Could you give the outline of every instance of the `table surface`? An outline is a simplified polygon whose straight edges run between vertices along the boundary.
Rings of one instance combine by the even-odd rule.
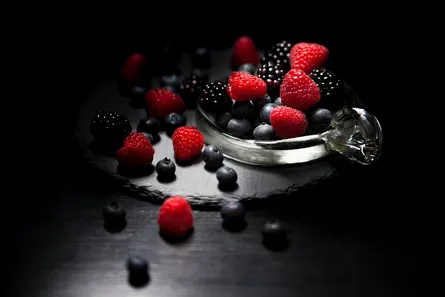
[[[384,200],[373,195],[376,191],[370,190],[359,199],[350,195],[340,196],[343,187],[342,180],[299,195],[293,205],[278,205],[272,208],[252,210],[247,213],[248,227],[241,233],[231,233],[223,230],[218,212],[195,211],[195,232],[189,240],[178,244],[167,243],[158,234],[156,219],[159,206],[131,198],[113,187],[110,181],[71,158],[72,163],[37,169],[28,187],[33,188],[33,196],[27,200],[28,208],[21,207],[21,220],[14,221],[13,243],[14,267],[13,280],[14,296],[54,297],[95,296],[315,296],[393,296],[406,292],[413,292],[413,282],[408,281],[415,271],[415,255],[412,243],[403,237],[400,226],[378,205]],[[261,242],[261,228],[266,219],[277,216],[288,225],[291,242],[287,250],[276,252],[266,249]],[[102,226],[101,210],[104,204],[114,199],[122,203],[127,209],[128,225],[121,233],[110,234]],[[144,288],[133,288],[128,283],[124,260],[130,255],[139,255],[147,258],[151,265],[151,282]],[[371,178],[382,178],[378,169],[364,173]],[[58,170],[60,174],[48,176],[48,172]]]

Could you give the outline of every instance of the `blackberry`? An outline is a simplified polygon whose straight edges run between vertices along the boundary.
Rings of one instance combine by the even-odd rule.
[[[320,90],[321,99],[331,97],[335,97],[342,94],[344,89],[342,81],[331,71],[322,67],[321,69],[316,69],[312,71],[309,75],[316,83]]]
[[[211,82],[206,85],[202,91],[200,98],[200,104],[203,109],[208,112],[219,112],[230,111],[232,107],[232,101],[227,92],[227,85],[220,81],[216,82]]]
[[[194,107],[198,98],[202,91],[202,90],[208,81],[205,76],[200,76],[196,74],[191,74],[183,79],[180,84],[179,89],[179,93],[181,97],[184,101],[187,107]]]
[[[271,98],[275,98],[279,97],[280,93],[280,86],[283,80],[285,73],[281,65],[279,64],[273,64],[271,61],[266,64],[261,65],[258,71],[257,76],[266,82],[267,88],[267,92]]]
[[[98,140],[106,142],[119,144],[123,141],[126,136],[133,130],[129,121],[124,115],[117,112],[110,112],[102,110],[97,112],[90,125],[90,133]]]
[[[260,64],[263,65],[267,64],[271,62],[276,65],[281,65],[284,72],[290,71],[289,55],[292,45],[292,44],[286,41],[283,41],[276,44],[270,48],[260,60]]]

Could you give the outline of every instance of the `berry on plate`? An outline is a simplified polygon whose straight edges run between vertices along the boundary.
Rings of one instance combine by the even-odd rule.
[[[256,111],[253,105],[250,101],[237,101],[239,102],[235,102],[232,108],[232,113],[233,117],[241,119],[249,119],[253,117],[255,115]]]
[[[196,74],[192,74],[186,77],[181,81],[179,89],[179,93],[186,105],[190,107],[194,107],[198,98],[208,81],[207,77],[200,76]]]
[[[251,64],[257,66],[260,60],[260,56],[256,47],[253,41],[250,37],[246,36],[241,36],[243,37],[238,38],[233,45],[232,50],[231,62],[234,69],[238,68],[241,64]]]
[[[204,145],[204,138],[202,134],[196,127],[190,126],[184,126],[176,129],[172,136],[172,140],[175,156],[177,160],[182,161],[188,161],[199,155]]]
[[[136,169],[146,167],[152,163],[154,154],[154,150],[150,142],[142,133],[132,132],[124,141],[124,146],[117,151],[116,155],[117,159],[120,165],[122,165],[127,168]]]
[[[227,85],[220,81],[216,82],[211,82],[206,85],[203,90],[201,94],[199,99],[200,105],[205,111],[210,112],[217,112],[230,111],[232,107],[232,101],[227,92]]]
[[[166,117],[164,125],[166,130],[167,134],[172,135],[174,131],[178,128],[186,125],[187,121],[186,117],[183,115],[175,113],[171,113]]]
[[[148,116],[156,118],[160,121],[164,121],[167,115],[171,113],[177,113],[182,114],[185,110],[185,105],[183,101],[180,96],[169,90],[164,88],[154,88],[147,92],[145,96],[145,102],[147,114]]]
[[[145,63],[145,56],[139,53],[134,53],[127,58],[121,70],[121,77],[123,81],[130,84],[135,83],[140,77],[142,73]]]
[[[121,144],[124,139],[132,130],[132,128],[129,121],[124,115],[117,112],[109,112],[101,110],[102,111],[97,112],[90,125],[90,133],[97,139],[104,142],[111,143]]]
[[[225,112],[217,115],[215,124],[222,129],[227,129],[227,126],[229,122],[233,117],[233,115],[229,112]]]
[[[168,158],[164,158],[157,163],[155,168],[158,175],[161,179],[169,179],[173,177],[174,177],[176,168],[175,164],[169,159]]]
[[[252,131],[252,124],[246,119],[241,119],[233,118],[228,122],[227,127],[227,133],[231,134],[233,136],[240,138],[246,138]]]
[[[163,204],[160,209],[157,220],[160,230],[164,234],[168,236],[175,237],[181,237],[186,235],[193,227],[193,216],[191,208],[189,203],[184,197],[180,196],[174,196],[165,200]]]
[[[277,136],[283,139],[297,137],[302,135],[306,130],[308,125],[306,117],[304,113],[298,110],[285,106],[278,106],[271,111],[270,118],[272,126],[274,129]]]
[[[219,168],[223,163],[224,157],[222,153],[216,146],[212,145],[207,145],[203,151],[202,156],[203,156],[203,160],[209,168]]]
[[[321,108],[318,108],[313,111],[309,119],[309,121],[311,132],[315,133],[319,133],[326,129],[330,124],[333,118],[333,116],[330,110]]]
[[[140,120],[137,126],[137,132],[145,132],[151,134],[157,134],[159,131],[161,126],[158,120],[154,118],[144,118]]]
[[[229,187],[235,185],[237,181],[238,177],[236,171],[230,167],[224,166],[218,169],[216,173],[216,177],[219,182],[220,185],[224,187]]]
[[[139,132],[142,134],[151,142],[149,143],[152,143],[153,145],[154,141],[154,137],[152,136],[153,135],[145,132]]]
[[[329,53],[328,49],[324,46],[319,44],[313,43],[308,43],[302,42],[294,45],[291,49],[289,57],[292,70],[293,69],[298,69],[304,71],[305,73],[309,73],[313,70],[320,67],[327,61]]]
[[[317,85],[304,71],[301,70],[291,69],[285,76],[280,89],[280,94],[281,100],[283,105],[287,106],[303,111],[307,110],[320,101],[320,91]]]
[[[233,100],[240,101],[246,101],[260,99],[266,95],[267,91],[267,86],[265,82],[260,78],[256,76],[243,72],[232,72],[227,85],[227,90],[229,95]]]
[[[314,81],[320,89],[320,97],[321,103],[324,107],[335,110],[342,108],[345,103],[344,100],[345,95],[344,84],[342,80],[337,77],[335,73],[324,68],[313,70],[309,75]]]
[[[261,109],[260,114],[260,121],[263,122],[270,124],[270,114],[272,110],[278,106],[274,103],[268,103]]]
[[[274,99],[280,96],[280,86],[284,77],[285,73],[281,65],[278,64],[276,65],[271,62],[262,65],[258,70],[258,77],[262,79],[266,83],[267,87],[267,93]]]

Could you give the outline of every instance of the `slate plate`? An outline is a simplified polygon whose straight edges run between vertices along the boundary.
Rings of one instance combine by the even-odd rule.
[[[230,191],[219,188],[215,173],[205,170],[203,162],[198,161],[193,164],[186,166],[177,165],[176,178],[173,182],[166,183],[159,181],[154,170],[139,176],[129,176],[119,171],[115,157],[97,153],[91,146],[93,139],[89,132],[90,121],[98,110],[118,111],[127,116],[131,123],[134,131],[140,118],[145,116],[145,109],[138,109],[131,106],[130,99],[119,95],[117,81],[111,80],[97,87],[79,111],[75,136],[81,149],[84,158],[96,168],[106,172],[116,182],[142,199],[157,203],[172,195],[184,195],[195,208],[207,208],[218,207],[224,200],[237,199],[247,202],[264,201],[269,198],[277,199],[295,194],[301,187],[315,184],[324,178],[331,176],[335,173],[335,168],[330,161],[334,157],[329,157],[318,161],[296,166],[275,168],[250,166],[226,159],[224,164],[235,169],[238,174],[238,186]],[[165,157],[174,159],[171,138],[161,132],[161,140],[154,145],[155,151],[153,165]],[[210,79],[216,79],[230,73],[229,69],[220,68],[211,72]],[[185,114],[188,119],[188,125],[195,125],[195,110],[187,110]],[[227,59],[227,52],[213,53],[213,60],[222,60]],[[183,58],[182,69],[187,69],[190,62]]]

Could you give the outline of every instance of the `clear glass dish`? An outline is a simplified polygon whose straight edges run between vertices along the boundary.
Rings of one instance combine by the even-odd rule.
[[[354,162],[364,165],[375,163],[380,157],[383,141],[381,125],[374,115],[362,108],[347,106],[336,112],[329,128],[323,133],[282,140],[270,141],[260,141],[236,138],[226,133],[214,123],[212,116],[206,113],[198,103],[196,113],[196,124],[205,137],[206,142],[217,146],[227,158],[246,164],[261,166],[272,166],[298,164],[319,160],[335,153],[339,153]]]

